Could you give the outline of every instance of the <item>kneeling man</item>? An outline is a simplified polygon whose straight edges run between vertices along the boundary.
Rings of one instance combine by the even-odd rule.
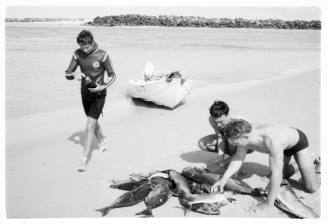
[[[264,124],[252,127],[251,124],[244,120],[233,120],[228,125],[225,131],[225,135],[230,144],[237,146],[236,154],[232,157],[231,161],[227,169],[221,179],[216,182],[212,187],[212,191],[218,190],[222,191],[226,182],[232,175],[238,171],[242,164],[249,149],[268,154],[269,156],[269,166],[271,171],[269,192],[265,203],[258,206],[262,209],[271,205],[273,205],[279,191],[282,178],[288,178],[294,174],[294,168],[289,162],[293,155],[300,171],[306,191],[312,193],[316,191],[318,187],[318,185],[313,162],[310,155],[308,146],[309,146],[306,135],[301,130],[280,125],[272,125]]]

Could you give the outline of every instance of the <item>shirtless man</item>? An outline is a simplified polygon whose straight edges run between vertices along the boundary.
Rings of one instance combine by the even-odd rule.
[[[308,146],[309,146],[307,138],[303,132],[297,129],[279,125],[269,125],[265,124],[252,127],[246,120],[235,120],[230,122],[226,129],[225,134],[230,144],[237,146],[237,150],[223,176],[212,186],[211,191],[217,191],[218,189],[222,192],[226,182],[241,166],[244,160],[249,147],[254,150],[269,155],[269,166],[271,171],[269,192],[266,201],[263,203],[258,205],[259,209],[263,210],[274,204],[274,202],[279,192],[281,182],[283,177],[288,178],[294,174],[294,169],[291,168],[289,162],[293,155],[299,168],[304,184],[304,188],[311,193],[315,192],[319,186],[316,178],[314,166],[310,156]]]

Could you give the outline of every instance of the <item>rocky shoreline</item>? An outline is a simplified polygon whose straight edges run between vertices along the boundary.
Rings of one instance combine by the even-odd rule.
[[[126,15],[112,15],[94,18],[94,20],[89,22],[85,23],[85,25],[101,26],[106,26],[110,27],[115,26],[150,26],[173,27],[199,27],[222,28],[245,28],[268,29],[306,29],[321,30],[321,20],[310,20],[312,21],[298,20],[288,21],[277,19],[253,19],[236,18],[232,19],[228,18],[209,18],[189,16],[169,16],[163,15],[155,16],[151,16],[135,14],[128,14]]]

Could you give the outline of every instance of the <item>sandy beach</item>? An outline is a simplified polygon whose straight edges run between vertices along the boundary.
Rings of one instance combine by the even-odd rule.
[[[35,114],[6,120],[6,180],[7,218],[100,217],[100,213],[93,211],[108,205],[125,191],[108,188],[111,181],[125,179],[132,173],[148,173],[155,170],[172,169],[179,171],[188,166],[213,168],[218,157],[213,153],[200,151],[197,145],[198,139],[213,132],[208,122],[209,108],[214,99],[221,99],[228,103],[233,110],[238,112],[254,123],[278,123],[298,128],[307,134],[313,152],[320,156],[320,70],[296,71],[291,75],[263,81],[239,82],[195,88],[184,104],[172,110],[136,103],[126,99],[112,103],[109,98],[104,109],[104,116],[100,118],[100,123],[109,143],[109,149],[100,155],[96,149],[85,173],[77,172],[78,163],[83,150],[85,118],[81,107],[45,113]],[[269,217],[284,218],[289,216],[277,209],[264,216],[251,212],[250,208],[257,203],[257,199],[250,196],[236,194],[231,196],[237,200],[222,209],[219,217]],[[268,171],[268,156],[256,152],[248,155],[242,168],[248,175],[242,180],[252,187],[265,187]],[[176,197],[172,197],[166,204],[153,210],[154,217],[183,217],[184,213]],[[295,188],[296,193],[303,198],[304,203],[313,208],[316,213],[320,214],[320,190],[313,194],[307,194],[300,188]],[[143,202],[131,207],[113,209],[106,217],[134,217],[136,213],[146,208]],[[211,217],[190,211],[186,217]],[[296,183],[301,176],[297,174],[291,178]],[[98,145],[94,141],[94,148]]]

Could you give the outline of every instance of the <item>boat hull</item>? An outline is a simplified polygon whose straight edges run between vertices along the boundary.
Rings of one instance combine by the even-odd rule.
[[[185,80],[182,84],[182,80],[180,78],[176,78],[169,82],[165,81],[165,79],[150,81],[145,82],[145,81],[134,79],[129,80],[129,84],[128,93],[131,97],[135,98],[139,98],[144,100],[154,102],[155,104],[165,106],[172,109],[176,107],[180,103],[183,101],[190,92],[192,88],[193,84],[192,80]]]

